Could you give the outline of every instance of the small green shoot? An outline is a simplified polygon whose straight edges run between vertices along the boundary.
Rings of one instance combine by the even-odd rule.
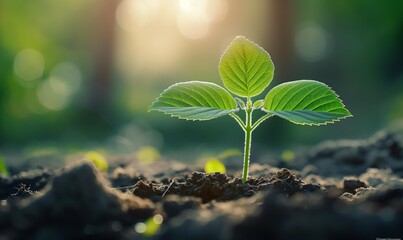
[[[109,167],[109,165],[106,159],[101,153],[95,151],[91,151],[86,153],[84,158],[94,163],[95,166],[102,171],[107,171]]]
[[[226,169],[224,164],[222,162],[215,158],[209,158],[205,164],[205,172],[208,173],[214,173],[218,172],[222,173],[226,173]]]
[[[5,176],[3,177],[7,177],[9,176],[9,172],[5,161],[4,158],[3,159],[0,155],[0,175]]]
[[[274,67],[270,55],[262,48],[255,43],[241,36],[237,36],[225,51],[220,60],[219,67],[220,76],[226,89],[214,83],[197,81],[182,82],[172,85],[163,92],[149,108],[149,111],[159,111],[181,119],[199,121],[208,120],[228,115],[234,118],[244,131],[245,135],[244,160],[242,179],[244,183],[248,180],[252,133],[262,122],[273,116],[277,116],[296,124],[314,126],[330,124],[353,115],[345,107],[338,95],[325,84],[314,80],[301,80],[284,83],[272,88],[264,98],[253,101],[251,97],[256,97],[264,91],[273,79]],[[253,121],[253,114],[254,110],[262,110],[265,114],[257,120]],[[241,110],[245,111],[245,120],[236,114]],[[229,92],[238,96],[234,98]]]

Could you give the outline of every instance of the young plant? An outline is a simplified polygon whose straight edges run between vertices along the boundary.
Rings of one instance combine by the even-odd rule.
[[[193,81],[177,83],[166,89],[149,108],[149,111],[156,110],[180,119],[201,121],[208,120],[228,115],[235,119],[244,131],[245,137],[243,172],[242,179],[245,184],[248,178],[252,133],[263,121],[273,116],[278,116],[296,124],[305,125],[325,125],[352,116],[335,93],[326,84],[312,80],[301,80],[284,83],[272,88],[264,98],[253,102],[252,98],[263,92],[273,79],[274,67],[270,55],[258,45],[242,36],[237,36],[225,51],[220,60],[219,70],[225,89],[219,85],[209,82]],[[265,114],[254,122],[252,117],[253,112],[258,109],[262,110]],[[241,109],[246,113],[244,122],[236,113]],[[246,99],[244,101],[231,95],[227,89],[233,94]]]

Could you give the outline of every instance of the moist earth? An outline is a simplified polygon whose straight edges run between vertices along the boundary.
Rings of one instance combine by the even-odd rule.
[[[34,169],[17,173],[8,178],[0,177],[0,239],[188,239],[350,239],[403,238],[403,143],[398,135],[381,132],[367,140],[355,141],[332,141],[326,142],[300,154],[291,162],[277,161],[270,166],[263,164],[252,164],[249,179],[244,185],[236,172],[206,174],[191,165],[177,170],[170,161],[162,171],[151,174],[140,173],[135,164],[123,164],[101,173],[92,163],[84,161],[68,165],[60,169]],[[147,222],[157,215],[164,219],[157,233],[148,235],[135,228],[139,223]]]

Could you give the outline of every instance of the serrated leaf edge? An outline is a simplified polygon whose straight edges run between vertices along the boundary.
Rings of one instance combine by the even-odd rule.
[[[182,117],[180,116],[175,114],[166,112],[160,109],[154,109],[148,111],[156,111],[161,112],[166,115],[170,115],[168,116],[173,117],[180,119],[182,119],[188,121],[205,121],[214,119],[231,114],[231,113],[239,111],[238,107],[237,109],[229,110],[219,110],[223,112],[229,112],[227,113],[219,116],[203,119],[190,118]],[[213,108],[199,107],[201,108],[212,109],[218,110],[220,109]],[[196,108],[198,107],[193,107]]]
[[[188,81],[176,83],[171,85],[162,92],[155,100],[148,109],[148,112],[155,111],[161,112],[166,115],[180,119],[182,119],[188,121],[205,121],[210,120],[224,116],[229,114],[235,112],[239,111],[239,108],[237,108],[229,110],[225,110],[214,108],[210,108],[213,109],[224,111],[229,111],[228,113],[221,116],[203,119],[197,119],[181,117],[175,114],[166,112],[162,110],[157,108],[153,108],[153,105],[159,101],[163,94],[172,88],[178,85],[185,83],[190,83],[194,82],[201,83],[205,83],[213,85],[220,88],[229,94],[233,98],[236,105],[237,107],[238,105],[236,101],[232,95],[224,88],[217,84],[211,82],[201,81],[193,80],[195,81]],[[208,108],[206,107],[199,107],[202,108]]]
[[[353,117],[354,116],[350,113],[349,115],[341,116],[335,119],[321,123],[301,123],[286,119],[277,115],[276,112],[286,112],[284,111],[268,111],[262,108],[261,109],[261,110],[267,113],[270,113],[274,115],[290,122],[294,124],[306,126],[322,126],[330,124],[333,124],[340,121],[341,120],[351,117]],[[319,113],[329,113],[327,112],[316,112]],[[304,111],[308,111],[310,110],[306,110]],[[288,112],[292,112],[294,111],[290,111]],[[347,108],[346,110],[348,111]],[[313,110],[312,112],[314,112]]]
[[[341,106],[341,108],[343,108],[349,112],[349,115],[339,117],[333,120],[322,123],[310,123],[312,124],[304,123],[300,123],[283,118],[284,119],[288,121],[298,125],[317,126],[323,126],[329,124],[333,124],[342,120],[353,116],[349,110],[346,107],[343,101],[340,97],[331,87],[324,83],[316,80],[310,80],[302,79],[304,80],[299,80],[291,81],[291,82],[302,81],[315,81],[327,87],[330,91],[330,92],[334,94],[340,102]],[[276,111],[271,111],[264,108],[264,105],[261,109],[261,110],[267,113],[271,113],[276,116],[281,117],[276,114],[276,112]],[[313,111],[312,112],[324,113],[328,113],[330,112],[325,112]],[[272,89],[278,86],[280,85],[278,85],[274,87],[265,95],[268,95]],[[264,100],[264,102],[266,98],[265,96]],[[294,111],[296,110],[292,110],[290,112]],[[285,83],[289,83],[289,82],[285,82]],[[307,110],[305,111],[309,111],[311,110]],[[281,112],[282,111],[278,111],[277,112]],[[304,109],[299,109],[302,110]]]

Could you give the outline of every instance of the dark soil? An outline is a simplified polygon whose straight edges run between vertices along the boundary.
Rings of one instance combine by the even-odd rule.
[[[158,213],[163,217],[163,223],[152,239],[341,239],[372,239],[383,238],[398,239],[403,237],[403,143],[396,135],[382,133],[367,141],[344,141],[324,143],[300,155],[292,162],[278,162],[277,167],[256,164],[251,167],[251,176],[245,185],[238,176],[238,172],[207,174],[187,168],[175,169],[167,163],[166,168],[155,174],[138,173],[136,165],[112,168],[109,173],[101,173],[91,163],[85,162],[76,163],[59,170],[36,169],[20,173],[9,178],[0,178],[0,239],[144,239],[148,237],[134,228],[140,222],[145,222]]]
[[[306,184],[292,174],[290,170],[286,169],[281,169],[270,177],[250,178],[245,185],[241,179],[221,173],[207,174],[200,172],[193,172],[177,179],[172,179],[170,183],[166,178],[160,183],[153,181],[146,182],[142,180],[136,182],[131,190],[134,195],[149,199],[155,202],[162,201],[164,195],[171,194],[182,196],[189,196],[198,197],[204,204],[213,200],[220,201],[225,201],[234,200],[243,197],[249,197],[260,191],[272,189],[285,195],[290,196],[297,192],[312,192],[321,190],[318,185]]]

